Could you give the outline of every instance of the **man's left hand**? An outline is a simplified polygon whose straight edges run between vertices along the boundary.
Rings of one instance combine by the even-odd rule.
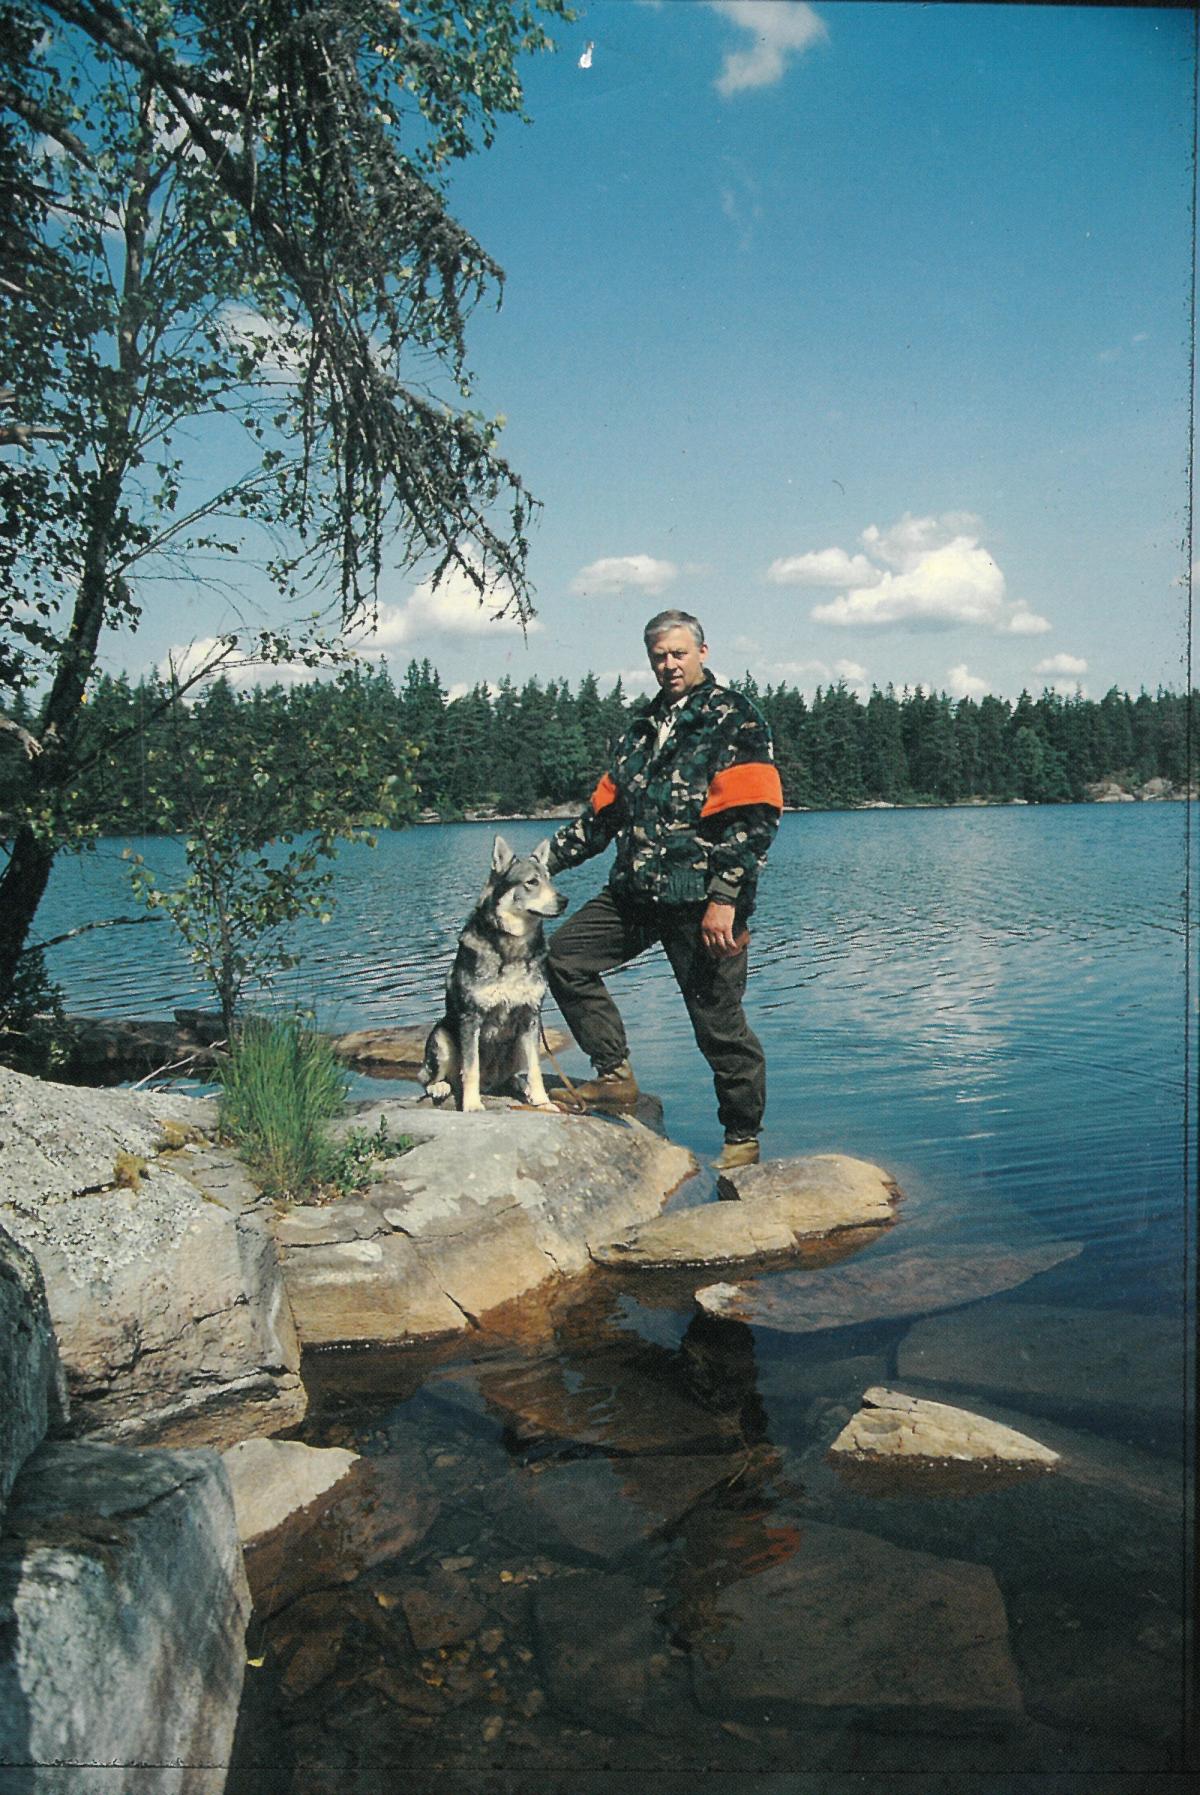
[[[735,910],[733,904],[709,901],[700,922],[700,935],[703,946],[710,955],[717,958],[732,957],[741,951],[745,944],[745,939],[735,939],[734,930]]]

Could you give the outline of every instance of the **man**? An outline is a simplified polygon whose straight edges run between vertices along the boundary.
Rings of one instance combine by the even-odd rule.
[[[767,724],[751,701],[717,683],[705,667],[708,652],[702,627],[689,613],[669,609],[650,619],[644,641],[660,692],[636,713],[584,815],[555,834],[550,849],[551,873],[584,861],[617,839],[616,858],[607,887],[554,934],[547,967],[550,988],[574,1037],[593,1062],[597,1078],[576,1088],[584,1100],[630,1103],[638,1094],[621,1019],[600,976],[661,940],[685,1001],[699,1047],[711,1067],[726,1144],[715,1165],[722,1170],[757,1162],[765,1096],[765,1060],[742,1010],[756,880],[778,824],[783,799]]]

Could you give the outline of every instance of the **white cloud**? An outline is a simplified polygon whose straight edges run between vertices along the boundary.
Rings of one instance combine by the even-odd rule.
[[[572,581],[570,589],[575,595],[583,597],[612,596],[631,589],[652,596],[662,593],[678,576],[678,569],[674,563],[642,554],[602,558],[582,568]]]
[[[989,682],[971,673],[963,662],[947,671],[946,688],[949,695],[957,699],[978,697],[990,691]]]
[[[295,383],[302,369],[301,346],[307,333],[295,327],[289,330],[265,317],[249,306],[229,305],[223,309],[220,320],[221,332],[232,348],[247,353],[255,360],[260,374],[273,377],[279,383]]]
[[[751,48],[727,52],[714,86],[723,97],[753,89],[777,84],[783,77],[793,57],[829,35],[823,20],[804,0],[708,0],[712,10],[749,33],[753,40]]]
[[[831,663],[818,659],[812,660],[775,662],[768,668],[771,681],[791,682],[800,688],[811,692],[818,686],[827,687],[841,682],[850,687],[865,691],[869,683],[867,671],[859,663],[845,659],[838,659]]]
[[[885,530],[870,524],[859,536],[864,553],[849,554],[838,546],[774,561],[767,573],[775,582],[848,587],[838,597],[813,607],[812,620],[841,627],[946,629],[971,624],[998,634],[1029,635],[1045,633],[1052,626],[1022,601],[1007,598],[1005,577],[996,560],[980,541],[981,520],[968,513],[950,512],[937,517],[906,514]]]
[[[244,658],[229,643],[229,638],[209,636],[173,646],[158,664],[157,670],[163,679],[176,679],[183,685],[200,673],[204,675],[194,689],[197,694],[212,680],[223,677],[236,689],[277,685],[286,687],[308,683],[321,676],[322,669],[299,662],[265,662],[260,658]]]
[[[1040,660],[1033,669],[1035,674],[1081,675],[1088,670],[1088,663],[1086,659],[1065,653],[1060,653]]]
[[[644,690],[657,689],[657,682],[648,665],[636,668],[611,671],[599,676],[599,685],[603,691],[609,690],[619,679],[625,689]]]
[[[862,553],[851,555],[841,548],[832,548],[778,558],[771,563],[767,571],[767,578],[774,583],[827,588],[866,587],[878,583],[884,576]]]
[[[496,615],[506,604],[513,605],[513,588],[505,582],[494,583],[481,599],[475,585],[460,567],[449,568],[436,588],[430,580],[420,583],[403,604],[380,603],[373,624],[357,634],[356,646],[361,650],[399,648],[415,639],[436,636],[492,635],[498,631],[519,634],[521,626],[515,615]],[[530,634],[542,627],[534,618],[525,627]]]

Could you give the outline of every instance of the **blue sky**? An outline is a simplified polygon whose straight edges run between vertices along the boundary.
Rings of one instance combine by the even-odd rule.
[[[432,595],[413,574],[388,578],[375,648],[397,667],[427,653],[450,686],[500,678],[642,675],[641,624],[653,610],[677,604],[704,618],[716,670],[799,684],[923,683],[951,693],[1183,685],[1189,336],[1192,19],[1183,11],[1025,6],[804,5],[785,0],[600,0],[557,31],[559,52],[526,65],[528,126],[506,125],[493,148],[454,172],[450,203],[508,274],[503,309],[477,313],[469,334],[477,406],[507,416],[502,448],[543,503],[530,559],[539,617],[528,637],[488,622],[453,587]],[[219,603],[199,598],[123,647],[145,663],[225,622]]]

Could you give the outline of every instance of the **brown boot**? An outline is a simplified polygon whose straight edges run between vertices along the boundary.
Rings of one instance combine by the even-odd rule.
[[[606,1072],[597,1073],[593,1079],[575,1084],[570,1089],[555,1092],[556,1102],[632,1107],[636,1103],[639,1093],[637,1082],[627,1059]]]
[[[757,1138],[738,1140],[726,1140],[721,1153],[712,1163],[715,1170],[726,1171],[756,1164],[760,1161],[760,1147]]]

